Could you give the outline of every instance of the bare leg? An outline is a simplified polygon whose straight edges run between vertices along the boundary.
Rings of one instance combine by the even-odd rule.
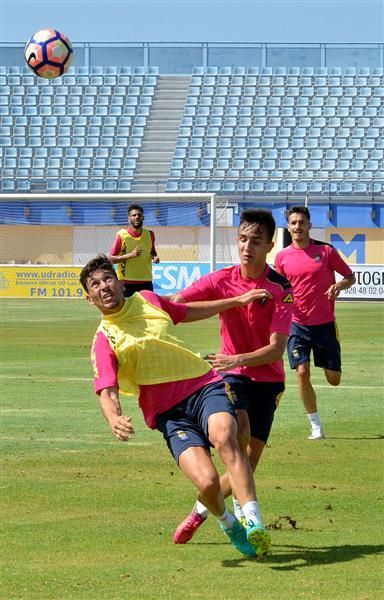
[[[336,371],[324,368],[324,372],[327,380],[329,384],[333,386],[337,386],[340,384],[341,380],[341,371]]]
[[[210,456],[208,450],[202,447],[190,447],[180,455],[179,465],[184,474],[188,477],[197,488],[199,493],[199,499],[208,509],[212,514],[218,517],[224,513],[225,509],[224,498],[220,488],[220,482],[218,474],[213,464]]]
[[[308,362],[302,364],[297,367],[298,385],[299,393],[305,408],[307,414],[316,413],[317,409],[316,394],[310,380],[310,363]]]
[[[237,430],[236,423],[232,416],[227,413],[217,413],[210,416],[208,422],[208,428],[210,441],[214,446],[227,471],[229,483],[239,501],[242,506],[247,503],[256,499],[256,495],[254,483],[248,460],[241,451],[236,439]]]
[[[261,440],[257,438],[251,437],[250,442],[247,449],[248,457],[251,469],[253,473],[254,473],[259,462],[261,458],[263,451],[265,447],[265,443]]]
[[[246,432],[240,437],[238,433],[238,440],[240,448],[244,455],[247,455],[249,460],[251,471],[254,473],[262,455],[265,445],[263,441],[257,438],[250,436],[249,423],[248,417],[245,410],[238,410],[238,425],[239,431]],[[228,497],[233,493],[229,482],[227,473],[224,473],[220,479],[221,488],[226,499]]]

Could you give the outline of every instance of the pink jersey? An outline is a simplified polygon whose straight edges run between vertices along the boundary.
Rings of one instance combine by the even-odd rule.
[[[183,297],[186,302],[228,298],[242,294],[252,289],[266,289],[272,293],[273,298],[264,305],[254,302],[246,306],[228,310],[220,315],[221,325],[221,353],[228,355],[248,353],[269,345],[271,334],[276,333],[288,335],[290,331],[293,301],[292,288],[287,280],[267,265],[262,276],[257,279],[246,279],[242,277],[239,264],[206,275],[181,292]],[[285,380],[283,359],[275,362],[258,366],[246,366],[233,369],[231,373],[241,374],[259,382],[280,382]]]
[[[222,380],[218,374],[212,370],[202,376],[186,380],[150,385],[140,385],[139,405],[144,415],[145,421],[150,428],[156,428],[156,416],[168,410],[205,385]],[[94,381],[95,391],[99,394],[104,389],[110,387],[118,387],[118,366],[116,356],[103,332],[98,331],[93,342],[92,353],[95,374]],[[168,313],[175,325],[184,320],[186,312],[185,305],[171,302],[149,291],[142,291],[141,294],[153,305]]]
[[[352,271],[332,246],[324,242],[310,240],[309,246],[305,248],[298,248],[291,245],[279,252],[275,259],[275,268],[289,280],[293,287],[295,296],[293,318],[294,322],[304,325],[317,325],[335,321],[335,302],[328,299],[326,293],[330,286],[335,283],[335,271],[344,277],[352,275]]]

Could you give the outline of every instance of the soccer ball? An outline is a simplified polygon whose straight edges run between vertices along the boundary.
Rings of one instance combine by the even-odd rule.
[[[24,51],[25,59],[30,69],[38,76],[48,79],[52,79],[63,75],[69,68],[73,59],[73,50],[70,41],[64,34],[52,29],[45,29],[39,31],[33,35],[27,43]]]

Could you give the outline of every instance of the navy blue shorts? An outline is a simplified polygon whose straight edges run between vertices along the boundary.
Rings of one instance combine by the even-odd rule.
[[[225,382],[229,384],[232,396],[236,409],[243,409],[247,411],[249,417],[251,436],[260,440],[266,443],[268,439],[274,418],[274,414],[285,388],[284,382],[257,382],[245,376],[229,375],[224,375]]]
[[[125,297],[129,297],[133,295],[135,292],[139,292],[143,290],[146,290],[153,291],[153,285],[152,281],[145,281],[147,282],[128,283],[124,283],[124,287],[123,292]]]
[[[236,418],[235,406],[228,395],[225,383],[220,381],[205,386],[169,410],[157,416],[157,429],[161,431],[170,451],[177,463],[182,452],[191,447],[196,446],[209,448],[210,444],[208,436],[208,418],[213,414],[220,412],[228,412]]]
[[[293,369],[304,363],[310,362],[311,351],[313,351],[314,362],[315,366],[335,371],[341,371],[341,351],[336,322],[334,321],[325,324],[308,326],[292,323],[291,330],[287,345],[287,352],[291,368]]]

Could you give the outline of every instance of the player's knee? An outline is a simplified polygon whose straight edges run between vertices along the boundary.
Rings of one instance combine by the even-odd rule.
[[[333,386],[338,386],[341,382],[341,372],[332,371],[334,372],[332,372],[326,371],[326,377],[329,384]]]
[[[300,365],[297,369],[297,376],[299,381],[305,383],[310,381],[310,370],[309,365],[305,364],[306,365]]]
[[[220,435],[215,438],[213,444],[219,456],[221,456],[229,452],[232,453],[234,449],[239,447],[236,439],[234,436]]]
[[[201,477],[197,485],[199,492],[202,497],[216,497],[220,492],[220,480],[218,474],[213,474]]]

